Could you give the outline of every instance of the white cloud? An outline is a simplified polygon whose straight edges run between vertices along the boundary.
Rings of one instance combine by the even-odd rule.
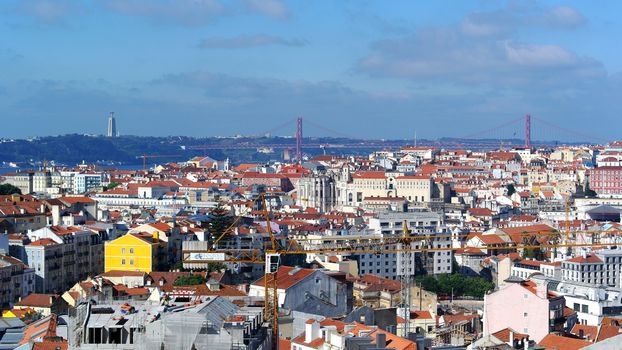
[[[285,4],[280,0],[245,0],[246,7],[251,10],[255,11],[267,16],[278,19],[285,19],[289,17],[289,12]]]
[[[227,10],[225,6],[217,0],[99,0],[104,6],[113,11],[126,15],[146,17],[157,21],[173,23],[192,26],[204,25],[210,23],[217,17],[227,14]]]
[[[227,49],[248,48],[264,46],[280,45],[283,46],[305,46],[308,41],[301,39],[288,39],[276,36],[261,34],[256,35],[243,35],[229,38],[221,37],[212,37],[204,39],[200,42],[199,47],[211,49],[212,48]]]
[[[541,45],[519,44],[508,42],[504,45],[506,55],[508,62],[526,66],[556,66],[571,65],[579,63],[579,60],[575,54],[557,45]]]
[[[583,24],[587,21],[582,14],[575,9],[568,7],[563,6],[559,6],[551,9],[547,14],[548,17],[551,23],[563,26],[575,27]]]
[[[575,26],[582,22],[580,14],[569,8],[559,8],[545,9],[530,7],[508,7],[496,11],[473,13],[452,25],[422,28],[409,35],[376,41],[371,46],[372,52],[358,61],[356,70],[377,78],[392,78],[459,85],[469,89],[474,85],[498,87],[534,89],[540,87],[545,88],[566,86],[577,79],[592,78],[602,78],[607,74],[602,64],[594,59],[581,56],[561,46],[550,43],[529,43],[520,40],[520,29],[527,26]]]

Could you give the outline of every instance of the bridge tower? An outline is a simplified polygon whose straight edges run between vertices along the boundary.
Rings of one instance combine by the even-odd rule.
[[[524,140],[526,149],[531,147],[531,116],[528,114],[526,114],[524,118],[525,118],[525,126],[524,124],[525,130],[525,140]]]
[[[302,161],[302,143],[303,135],[302,124],[303,120],[301,116],[297,118],[296,139],[296,158],[297,162],[301,163]]]

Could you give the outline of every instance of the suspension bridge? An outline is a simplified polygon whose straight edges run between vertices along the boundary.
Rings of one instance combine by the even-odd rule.
[[[517,147],[548,147],[568,143],[604,143],[608,141],[599,137],[550,122],[544,119],[527,114],[469,134],[455,137],[446,137],[434,140],[362,140],[358,137],[344,132],[332,129],[308,119],[304,120],[305,127],[310,127],[334,139],[331,143],[318,143],[316,138],[303,138],[303,117],[291,119],[259,135],[272,135],[277,132],[294,129],[285,133],[294,136],[283,140],[283,143],[272,143],[268,144],[257,142],[258,136],[232,144],[210,144],[189,146],[189,149],[199,150],[250,149],[267,148],[285,150],[295,150],[295,160],[302,160],[303,149],[322,149],[333,148],[356,149],[392,149],[409,146],[487,150]]]

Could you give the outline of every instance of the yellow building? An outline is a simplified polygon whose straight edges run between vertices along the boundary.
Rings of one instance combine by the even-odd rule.
[[[142,233],[135,233],[127,234],[105,244],[105,273],[112,270],[131,271],[141,271],[147,273],[154,271],[159,271],[166,270],[166,250],[167,246],[165,242],[159,239],[159,231],[152,234]]]

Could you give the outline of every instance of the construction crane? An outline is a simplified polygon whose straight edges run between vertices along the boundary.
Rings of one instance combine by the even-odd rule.
[[[317,254],[321,255],[379,253],[391,253],[404,254],[409,257],[404,259],[403,268],[407,269],[412,265],[412,253],[444,252],[460,250],[464,248],[434,246],[429,244],[430,240],[446,237],[456,237],[456,235],[412,235],[405,222],[402,235],[386,237],[360,237],[336,236],[316,238],[291,238],[284,244],[280,244],[272,231],[269,213],[265,198],[265,192],[259,195],[263,208],[263,213],[269,238],[269,246],[262,251],[257,249],[235,250],[218,248],[218,243],[227,235],[234,231],[240,217],[236,217],[232,225],[225,229],[211,245],[209,251],[185,251],[184,254],[201,253],[215,253],[224,258],[214,259],[210,258],[208,262],[265,264],[264,277],[264,321],[272,329],[271,338],[274,349],[278,349],[279,330],[278,323],[278,292],[277,273],[283,256],[292,255]],[[616,243],[557,243],[560,236],[569,232],[558,232],[545,231],[527,233],[513,234],[512,237],[519,238],[529,236],[546,236],[547,243],[541,244],[534,244],[534,240],[518,239],[519,244],[509,243],[500,245],[480,246],[475,248],[488,251],[547,248],[598,247],[607,247],[616,245]],[[401,303],[406,312],[410,312],[410,293],[411,275],[409,270],[405,270],[401,277],[402,289],[406,286],[407,291],[403,291]],[[184,258],[184,263],[206,263],[202,260],[198,261]],[[409,332],[408,315],[405,319],[404,331]],[[585,234],[597,234],[597,231],[584,231]],[[490,234],[498,237],[504,234]],[[468,235],[457,235],[464,237]]]
[[[143,160],[143,170],[147,170],[147,159],[152,158],[167,158],[180,157],[183,155],[143,155],[135,157],[138,158],[142,158]]]

